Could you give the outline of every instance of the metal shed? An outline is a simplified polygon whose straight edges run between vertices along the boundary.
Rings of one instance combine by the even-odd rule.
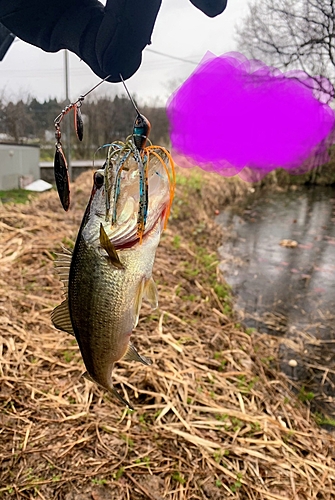
[[[22,187],[35,180],[40,178],[39,165],[39,161],[40,149],[38,145],[31,145],[11,143],[0,143],[0,190],[7,190]]]

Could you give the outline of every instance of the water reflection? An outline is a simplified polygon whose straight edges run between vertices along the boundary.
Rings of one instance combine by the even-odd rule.
[[[236,293],[237,307],[244,315],[244,322],[250,327],[255,327],[260,331],[276,334],[295,341],[303,339],[303,350],[314,349],[313,363],[317,359],[334,369],[335,347],[335,196],[333,188],[316,187],[309,189],[305,188],[294,191],[273,193],[253,199],[246,208],[222,213],[216,220],[225,228],[226,237],[220,250],[223,261],[221,267],[225,278]],[[285,348],[283,355],[283,366],[293,355],[298,359],[302,355]],[[298,372],[298,377],[310,375],[307,363],[298,366],[304,373]],[[280,245],[283,240],[291,240],[298,244],[295,248]],[[335,394],[335,385],[329,380],[329,391]]]

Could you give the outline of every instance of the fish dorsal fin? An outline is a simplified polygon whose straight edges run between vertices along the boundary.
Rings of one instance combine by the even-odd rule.
[[[144,356],[141,356],[136,349],[133,344],[129,343],[128,346],[127,350],[124,356],[123,357],[124,360],[131,361],[131,360],[140,362],[145,365],[150,366],[152,363],[152,361]]]
[[[113,266],[119,269],[124,269],[124,267],[120,260],[118,255],[114,246],[109,239],[101,222],[100,227],[100,244],[102,248],[106,251],[110,259]]]
[[[67,256],[71,258],[69,259],[72,259],[72,250],[67,248],[62,245],[62,249],[63,253],[61,254],[57,254],[60,255],[61,255],[65,257]]]
[[[152,277],[146,282],[144,289],[144,297],[149,303],[153,310],[158,308],[158,294],[156,285]]]
[[[63,253],[57,254],[57,258],[54,263],[59,277],[63,284],[65,289],[65,294],[67,297],[67,292],[69,277],[70,269],[72,258],[72,252],[64,247],[62,247]]]
[[[68,303],[68,299],[66,299],[52,311],[51,315],[51,319],[54,326],[58,329],[66,332],[74,336],[74,332],[70,316]]]
[[[143,278],[140,282],[135,296],[134,307],[134,322],[133,329],[137,326],[139,318],[140,310],[141,308],[144,291],[145,283],[145,279]]]

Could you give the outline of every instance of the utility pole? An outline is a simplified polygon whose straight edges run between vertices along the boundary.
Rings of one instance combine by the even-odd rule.
[[[73,181],[72,174],[71,151],[71,126],[69,117],[67,117],[66,124],[66,154],[69,173],[70,180]],[[64,51],[64,58],[65,80],[65,91],[66,105],[70,103],[69,94],[69,62],[68,51],[66,48]]]

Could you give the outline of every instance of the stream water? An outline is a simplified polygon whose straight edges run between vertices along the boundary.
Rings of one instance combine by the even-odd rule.
[[[236,307],[246,325],[259,331],[281,336],[283,340],[280,355],[281,368],[292,378],[307,386],[317,386],[318,400],[324,410],[335,415],[335,347],[335,189],[331,187],[302,187],[283,192],[265,193],[252,197],[244,207],[236,207],[220,214],[216,221],[224,227],[226,236],[220,251],[222,258],[221,268],[226,281],[231,285],[236,296]]]

